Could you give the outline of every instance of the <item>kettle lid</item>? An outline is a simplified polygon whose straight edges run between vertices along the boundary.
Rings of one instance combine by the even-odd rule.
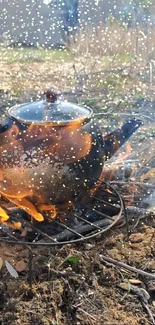
[[[26,103],[19,105],[14,106],[8,110],[9,115],[13,118],[23,123],[27,123],[44,124],[49,123],[59,125],[65,125],[74,121],[81,123],[89,121],[91,119],[93,112],[90,108],[80,106],[66,101],[62,101],[58,100],[58,96],[60,93],[54,89],[47,89],[44,93],[46,96],[46,100],[38,101],[30,103]]]

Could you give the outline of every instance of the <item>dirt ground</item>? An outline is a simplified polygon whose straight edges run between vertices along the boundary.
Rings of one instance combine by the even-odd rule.
[[[96,324],[101,325],[149,325],[153,323],[146,306],[140,296],[135,294],[130,286],[125,290],[120,287],[121,283],[134,285],[148,293],[149,297],[147,305],[150,311],[155,317],[155,280],[140,275],[103,261],[100,255],[105,255],[121,261],[151,273],[155,273],[155,242],[154,229],[155,225],[153,219],[143,219],[134,229],[134,223],[130,223],[131,235],[127,241],[126,236],[126,228],[116,227],[106,234],[87,242],[56,248],[33,248],[33,268],[32,273],[33,277],[32,290],[27,281],[28,269],[28,250],[20,246],[0,243],[0,256],[3,260],[3,265],[0,271],[0,325],[92,325]],[[119,103],[120,112],[124,111],[128,101],[132,102],[143,95],[152,92],[152,87],[138,79],[134,70],[134,63],[124,69],[124,74],[118,72],[118,78],[114,78],[112,73],[107,78],[107,70],[112,68],[101,66],[102,60],[98,58],[85,60],[71,59],[66,62],[41,62],[7,63],[4,56],[0,66],[1,77],[0,86],[0,100],[1,112],[17,102],[26,101],[35,98],[40,98],[44,88],[55,85],[68,93],[69,99],[82,103],[89,104],[95,110],[102,109],[105,104],[112,112]],[[19,277],[16,279],[10,276],[4,264],[5,260],[18,269]],[[118,99],[114,106],[111,106],[112,101],[117,98]],[[90,67],[94,67],[93,74],[90,73]],[[74,65],[75,63],[77,71],[75,73]],[[23,267],[19,268],[19,261]],[[67,260],[71,256],[75,258]],[[139,110],[136,106],[135,111]],[[128,111],[130,112],[129,104]]]
[[[1,270],[0,293],[0,308],[1,312],[0,321],[1,325],[31,324],[44,325],[60,325],[77,324],[81,325],[102,324],[106,325],[117,324],[131,325],[142,324],[153,324],[144,307],[140,298],[129,289],[126,291],[118,286],[122,283],[134,283],[139,288],[143,288],[149,293],[150,297],[148,303],[149,307],[154,315],[155,309],[155,281],[105,262],[101,261],[101,255],[106,255],[124,262],[130,265],[152,273],[155,272],[155,263],[154,259],[155,253],[155,246],[154,225],[152,220],[145,220],[131,234],[129,240],[125,240],[126,234],[126,230],[122,228],[116,228],[112,230],[108,234],[95,239],[87,243],[66,246],[59,248],[50,249],[46,248],[39,248],[33,249],[33,280],[32,289],[30,289],[27,280],[28,256],[27,250],[22,247],[16,246],[12,247],[5,244],[1,244],[0,251],[0,256],[16,267],[19,262],[24,262],[24,269],[19,274],[19,278],[15,279],[11,277],[4,266]],[[77,257],[77,261],[73,262],[67,261],[68,256],[72,256]]]

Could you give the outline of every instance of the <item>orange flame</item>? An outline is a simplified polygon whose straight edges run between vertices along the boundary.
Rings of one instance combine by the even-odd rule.
[[[111,181],[113,179],[118,163],[119,163],[125,160],[131,153],[132,149],[130,143],[126,144],[125,153],[121,153],[112,165],[112,170],[105,172],[105,169],[102,170],[100,177],[95,186],[92,190],[91,188],[90,194],[93,195],[100,186],[102,180],[103,181],[106,177],[106,181]],[[119,147],[119,143],[115,141],[114,146],[118,145],[118,149]],[[109,189],[106,190],[111,193]]]
[[[48,205],[43,204],[39,205],[39,210],[42,211],[47,212],[48,210],[48,215],[53,219],[56,217],[57,213],[57,207],[56,209],[55,205]]]
[[[126,146],[125,151],[125,153],[121,153],[116,160],[115,163],[116,164],[123,161],[127,158],[128,158],[132,151],[132,148],[130,143],[129,142]]]
[[[114,177],[116,171],[119,163],[123,162],[126,158],[128,158],[132,151],[132,148],[130,143],[128,143],[125,148],[125,153],[123,153],[119,154],[119,155],[114,162],[113,164],[112,162],[112,169],[111,167],[109,174],[107,171],[106,180],[111,181]]]
[[[0,220],[2,223],[6,222],[9,218],[8,214],[6,213],[4,209],[0,207]]]

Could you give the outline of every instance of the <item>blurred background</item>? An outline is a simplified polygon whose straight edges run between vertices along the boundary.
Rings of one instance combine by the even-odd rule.
[[[99,0],[91,0],[87,1],[79,0],[13,0],[0,0],[0,70],[1,74],[0,87],[1,95],[8,95],[12,104],[13,100],[12,96],[24,98],[39,95],[46,86],[57,86],[73,100],[87,104],[95,109],[101,108],[109,111],[109,105],[119,105],[122,110],[133,101],[140,100],[148,98],[153,100],[155,50],[154,46],[155,36],[155,0],[113,0],[109,1]]]

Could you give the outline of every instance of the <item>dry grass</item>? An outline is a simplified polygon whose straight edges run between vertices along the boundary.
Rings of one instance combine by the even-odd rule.
[[[147,34],[144,28],[130,29],[119,26],[110,26],[106,27],[100,25],[97,30],[88,29],[79,34],[76,42],[71,42],[70,48],[65,50],[56,51],[40,48],[26,48],[8,48],[0,47],[0,57],[1,55],[0,70],[1,75],[0,84],[0,108],[11,106],[18,101],[28,101],[31,99],[39,99],[45,88],[55,86],[67,94],[66,98],[71,101],[75,101],[81,104],[85,104],[98,111],[100,109],[105,112],[109,111],[109,106],[114,110],[120,102],[119,109],[123,110],[137,99],[151,96],[154,100],[155,86],[154,67],[155,57],[154,45],[155,31],[150,27]]]
[[[77,37],[76,42],[71,42],[70,49],[74,54],[89,55],[87,54],[95,55],[112,56],[117,54],[122,56],[122,60],[124,59],[128,59],[134,55],[139,56],[144,59],[154,59],[155,55],[154,47],[155,31],[151,26],[147,28],[141,27],[129,29],[125,26],[109,26],[99,25],[96,29],[88,28],[80,33]]]

